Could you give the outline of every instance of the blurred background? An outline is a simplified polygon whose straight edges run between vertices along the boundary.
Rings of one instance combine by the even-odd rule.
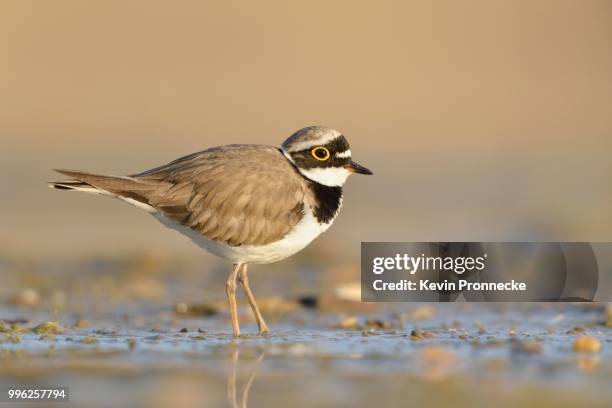
[[[204,255],[176,233],[164,230],[146,214],[108,199],[49,191],[44,182],[58,177],[50,169],[59,167],[122,175],[155,166],[188,153],[224,143],[256,143],[278,145],[294,131],[309,124],[322,124],[340,129],[349,138],[355,158],[376,172],[373,178],[353,177],[346,188],[346,204],[334,227],[313,246],[336,248],[352,258],[358,255],[359,241],[498,240],[609,240],[612,224],[609,211],[612,194],[610,151],[612,146],[612,6],[609,1],[512,1],[300,2],[183,1],[176,3],[144,1],[2,1],[0,17],[0,131],[2,146],[0,153],[0,248],[26,255],[65,255],[136,250]]]
[[[162,164],[186,154],[220,144],[251,143],[278,145],[298,128],[317,123],[336,128],[348,136],[355,160],[375,171],[373,177],[352,177],[347,184],[343,209],[333,227],[297,257],[274,265],[252,267],[256,294],[272,298],[272,311],[287,306],[279,297],[306,303],[326,294],[333,298],[316,330],[355,314],[377,312],[335,303],[333,296],[354,299],[361,241],[610,241],[612,186],[612,3],[606,0],[468,1],[332,1],[287,2],[189,1],[70,1],[0,0],[0,297],[2,318],[29,326],[55,318],[73,338],[94,335],[104,351],[126,336],[144,341],[156,330],[172,336],[185,325],[189,333],[201,325],[206,308],[193,321],[175,320],[195,302],[221,303],[228,265],[193,246],[189,240],[163,227],[144,212],[107,198],[48,190],[45,182],[59,178],[50,169],[63,168],[124,175]],[[525,315],[534,316],[533,333],[567,313],[566,309],[524,310],[514,305],[509,311],[519,317],[506,319],[498,329],[505,337]],[[438,394],[416,387],[421,402],[471,402],[475,396],[451,380],[453,392]],[[463,313],[432,306],[416,316],[439,316],[428,324],[439,329],[461,317]],[[47,371],[19,372],[19,361],[8,359],[0,373],[0,378],[45,378]],[[201,400],[199,385],[177,380],[168,387],[191,402]],[[303,375],[337,380],[355,367],[349,363],[325,372],[316,366]],[[26,336],[7,350],[38,350],[44,342]],[[343,378],[335,386],[363,390],[364,378]],[[287,372],[277,368],[266,372],[265,390]],[[140,359],[117,357],[121,369],[125,360],[150,370],[146,352]],[[226,373],[223,363],[219,372],[207,373],[212,390]],[[271,326],[293,331],[297,322],[282,318]],[[224,313],[213,328],[229,333],[228,317]],[[324,403],[337,394],[324,386],[317,388]],[[384,388],[370,389],[372,401],[386,396]],[[571,349],[571,344],[555,338],[549,347]],[[266,344],[257,343],[245,353],[255,357]],[[292,377],[285,391],[303,385],[302,379]],[[333,335],[322,349],[335,353]],[[295,356],[290,346],[271,352]],[[218,351],[204,347],[205,362]],[[575,323],[565,323],[559,333],[569,332]],[[217,343],[225,362],[226,342]],[[478,308],[470,326],[483,319]],[[601,363],[579,362],[587,370]],[[609,330],[603,336],[604,345],[611,342]],[[570,312],[574,319],[582,320],[582,312]],[[398,330],[410,337],[412,326]],[[451,357],[434,353],[434,361]],[[260,402],[274,400],[257,393]],[[81,317],[91,322],[79,329]],[[152,388],[156,383],[137,378]],[[489,398],[499,404],[498,393]],[[101,362],[92,356],[93,368]]]

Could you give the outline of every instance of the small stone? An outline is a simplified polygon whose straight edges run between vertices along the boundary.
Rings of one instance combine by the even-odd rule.
[[[38,292],[34,289],[30,288],[26,288],[20,292],[10,299],[10,302],[15,305],[22,306],[27,306],[31,307],[36,306],[41,303],[41,297]]]
[[[48,321],[50,322],[43,323],[33,328],[32,331],[37,334],[50,335],[54,335],[59,334],[63,332],[63,328],[59,324],[57,321]]]
[[[115,331],[108,329],[97,329],[93,331],[95,333],[93,334],[104,335],[115,335],[116,333]]]
[[[577,352],[589,352],[591,353],[598,352],[602,349],[602,345],[600,340],[594,337],[590,336],[581,336],[575,340],[573,346],[573,350]]]
[[[566,332],[566,334],[571,335],[575,335],[584,333],[586,330],[584,327],[580,326],[575,326],[570,330]]]
[[[5,321],[0,320],[0,333],[10,333],[12,330],[10,326],[4,322]]]
[[[88,328],[90,327],[90,323],[86,320],[82,319],[78,319],[74,324],[74,328],[83,329]]]
[[[377,319],[369,319],[365,321],[365,326],[366,328],[377,329],[389,329],[393,328],[393,324],[389,322],[384,321]]]
[[[423,331],[419,328],[415,328],[415,329],[411,331],[410,338],[412,341],[422,340],[435,337],[436,336],[432,333],[427,331]]]
[[[358,321],[358,319],[356,316],[352,316],[344,319],[338,324],[338,327],[344,329],[356,329],[360,328]]]
[[[176,304],[175,309],[176,313],[181,314],[185,314],[188,312],[188,308],[189,309],[187,304],[183,302],[180,302]]]
[[[543,347],[541,343],[537,341],[533,340],[522,341],[520,340],[513,340],[511,347],[512,352],[526,354],[541,354],[543,351]]]
[[[163,336],[159,335],[155,335],[151,336],[145,337],[146,340],[155,341],[159,341],[163,339]]]
[[[367,337],[372,335],[376,335],[377,334],[375,330],[372,328],[368,328],[370,329],[365,329],[362,331],[362,335],[363,337]]]
[[[312,309],[317,309],[319,306],[319,298],[315,296],[309,295],[305,296],[303,296],[297,299],[298,303],[305,308]]]
[[[216,306],[208,304],[195,304],[189,305],[184,302],[180,302],[175,305],[175,312],[180,315],[201,316],[212,316],[217,314],[220,312]]]
[[[94,344],[98,343],[98,339],[93,335],[89,335],[82,339],[84,340],[80,341],[84,344]]]
[[[478,333],[481,335],[486,334],[486,329],[484,325],[479,321],[476,321],[475,324],[478,330]]]

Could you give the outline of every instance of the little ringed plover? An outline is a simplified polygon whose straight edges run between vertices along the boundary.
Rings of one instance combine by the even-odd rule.
[[[301,250],[333,223],[342,205],[342,187],[350,173],[373,174],[370,170],[352,161],[349,145],[345,137],[336,130],[320,126],[310,126],[296,132],[283,142],[280,148],[261,145],[230,145],[215,147],[180,158],[165,165],[129,176],[109,176],[69,170],[56,170],[73,180],[50,182],[50,187],[61,190],[73,190],[115,197],[147,211],[165,225],[189,237],[198,245],[216,255],[232,262],[234,266],[226,283],[226,289],[234,335],[240,335],[235,294],[237,280],[242,287],[258,324],[260,334],[266,333],[268,328],[258,308],[247,278],[247,263],[264,264],[282,260]]]

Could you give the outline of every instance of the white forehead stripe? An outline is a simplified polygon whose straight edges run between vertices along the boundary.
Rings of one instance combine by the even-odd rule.
[[[317,138],[297,143],[291,146],[290,147],[289,151],[295,152],[307,149],[316,146],[324,145],[328,143],[341,136],[340,132],[335,130],[331,129],[326,132],[318,136]]]
[[[349,158],[351,157],[351,153],[350,149],[343,152],[339,152],[335,154],[335,157],[340,158]]]

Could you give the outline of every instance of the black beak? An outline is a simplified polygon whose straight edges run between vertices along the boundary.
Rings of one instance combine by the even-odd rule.
[[[347,166],[346,167],[350,172],[355,173],[367,175],[371,175],[374,173],[368,169],[351,160]]]

